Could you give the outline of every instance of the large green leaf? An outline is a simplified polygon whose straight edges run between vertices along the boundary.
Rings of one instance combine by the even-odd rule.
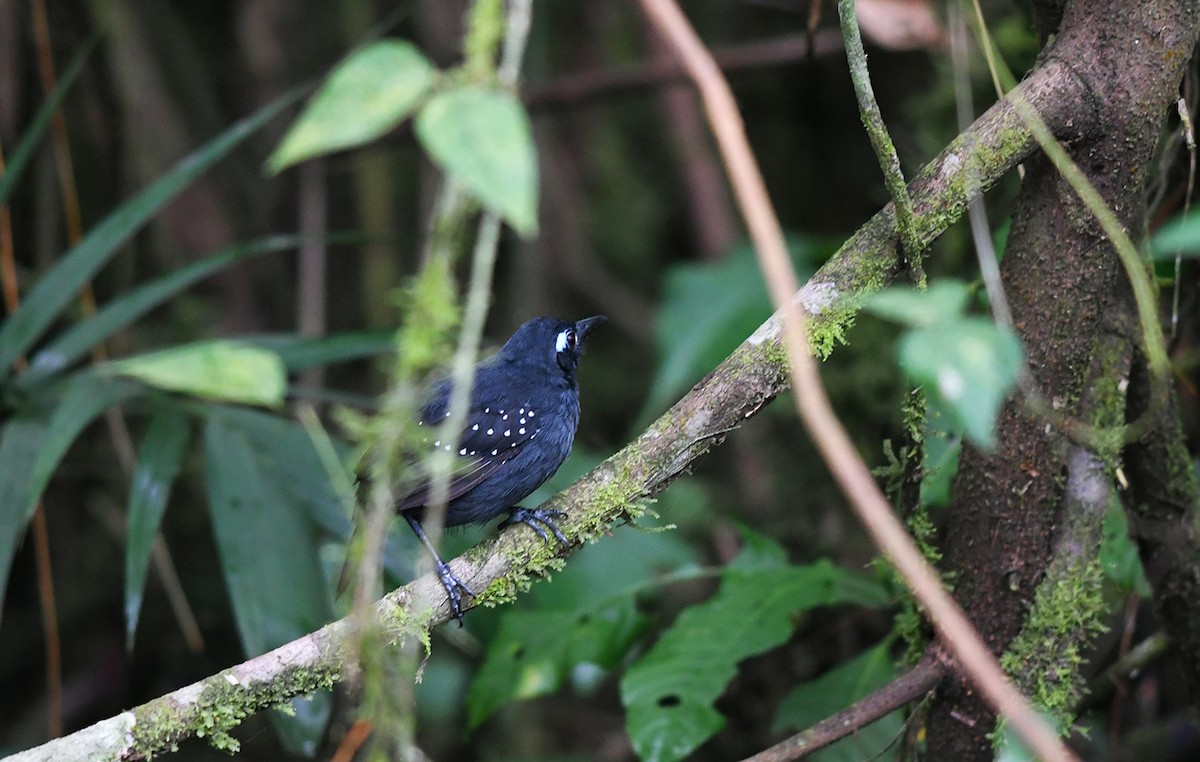
[[[310,519],[331,535],[345,540],[350,534],[350,518],[342,508],[338,493],[307,431],[293,420],[252,409],[213,404],[203,406],[205,418],[237,431],[255,450],[260,468],[271,471],[274,482],[287,492],[289,501],[304,508]],[[344,460],[350,449],[343,444],[335,442],[338,457]]]
[[[897,673],[890,653],[890,641],[885,641],[812,681],[797,686],[779,704],[772,731],[802,730],[848,707],[894,679]],[[856,762],[864,759],[881,760],[894,759],[897,753],[882,754],[897,738],[903,726],[902,712],[893,712],[858,730],[854,734],[811,756],[815,762]]]
[[[471,191],[486,208],[499,214],[521,235],[528,237],[536,233],[538,192],[537,162],[529,120],[520,102],[510,92],[474,85],[463,85],[436,95],[420,110],[415,121],[416,135],[433,159],[454,179]]]
[[[350,539],[352,528],[351,519],[334,485],[326,464],[318,453],[308,431],[293,420],[252,409],[207,403],[202,409],[206,418],[215,420],[238,431],[258,453],[260,468],[270,471],[275,483],[287,492],[289,501],[304,508],[309,518],[328,536],[344,543]],[[407,547],[396,541],[396,535],[408,543],[412,534],[406,531],[390,533],[384,549],[384,567],[394,580],[410,580],[412,554],[422,552],[411,541]],[[337,458],[344,463],[349,456],[350,447],[342,442],[332,440]]]
[[[64,455],[83,429],[108,407],[142,392],[142,388],[128,382],[81,373],[66,382],[56,402],[32,400],[6,424],[0,446],[0,605],[18,539]]]
[[[637,612],[636,595],[650,586],[661,587],[666,573],[673,582],[709,575],[709,571],[695,566],[695,552],[674,533],[623,531],[611,541],[582,548],[565,570],[555,575],[554,584],[537,586],[519,604],[505,614],[497,632],[487,639],[486,655],[468,694],[469,726],[475,727],[506,702],[550,694],[569,681],[577,682],[581,674],[593,675],[596,680],[624,660],[643,630],[644,618]]]
[[[84,429],[100,414],[113,405],[144,392],[143,387],[118,379],[111,379],[91,374],[79,374],[69,380],[49,422],[48,430],[32,470],[32,477],[24,502],[26,513],[31,513],[70,446]]]
[[[127,647],[132,649],[151,552],[172,487],[177,476],[190,435],[189,419],[186,414],[173,405],[165,405],[153,415],[142,441],[128,501],[125,565],[125,603]]]
[[[379,137],[397,125],[412,112],[431,87],[438,72],[421,53],[408,42],[393,40],[376,41],[352,53],[335,68],[268,160],[268,168],[274,172],[314,156],[367,143]]]
[[[257,241],[236,245],[141,286],[109,303],[94,314],[78,322],[36,353],[17,383],[23,388],[32,388],[78,359],[94,346],[198,281],[244,258],[263,253],[294,248],[299,242],[298,236],[273,236]]]
[[[239,430],[210,415],[204,427],[205,474],[212,524],[223,572],[241,640],[248,656],[258,655],[321,627],[330,617],[331,611],[319,558],[315,531],[305,508],[297,503],[279,479],[279,472],[264,462],[263,453]],[[294,699],[295,717],[276,716],[291,741],[311,756],[328,719],[331,703],[329,694],[322,692],[309,699]]]
[[[99,34],[95,34],[78,49],[60,75],[55,88],[24,130],[21,138],[15,148],[7,158],[3,173],[0,173],[0,206],[4,205],[12,193],[26,166],[34,155],[43,135],[53,116],[70,89],[99,38]]]
[[[469,727],[475,728],[497,709],[509,701],[546,695],[557,691],[572,672],[581,665],[604,671],[614,668],[644,627],[644,617],[638,613],[631,598],[607,608],[582,613],[563,610],[528,611],[513,610],[503,618],[498,631],[488,642],[487,655],[471,686],[468,698]]]
[[[773,310],[753,249],[745,244],[730,252],[723,261],[715,264],[685,263],[671,266],[665,276],[662,304],[655,323],[655,336],[660,361],[638,420],[647,424],[723,359],[772,314]],[[793,236],[788,242],[793,262],[802,278],[812,272],[813,264],[819,253],[820,244],[812,240]]]
[[[886,590],[880,582],[837,568],[827,561],[800,567],[784,565],[781,552],[760,552],[765,541],[759,539],[752,558],[730,565],[714,598],[685,610],[652,648],[627,671],[621,683],[621,697],[627,713],[627,729],[636,752],[644,760],[667,762],[684,758],[722,727],[725,720],[712,705],[735,674],[737,662],[783,643],[792,634],[796,613],[820,606],[843,604],[881,606],[889,600]]]
[[[14,362],[38,340],[68,304],[74,301],[81,288],[107,263],[117,250],[166,204],[198,177],[260,127],[299,97],[299,90],[279,98],[250,117],[238,122],[180,162],[168,172],[102,220],[72,249],[48,271],[42,275],[24,298],[20,308],[0,326],[0,381],[9,375]]]
[[[170,391],[179,392],[207,399],[229,401],[268,406],[276,406],[282,402],[286,388],[286,371],[278,355],[270,351],[239,342],[226,340],[210,340],[183,345],[107,363],[101,366],[104,372],[136,378],[146,384]]]

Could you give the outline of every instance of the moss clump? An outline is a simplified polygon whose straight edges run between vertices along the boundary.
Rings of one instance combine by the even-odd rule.
[[[616,518],[635,519],[645,512],[649,498],[631,499],[631,495],[639,495],[643,492],[641,474],[645,470],[640,463],[627,461],[615,456],[599,468],[607,470],[600,484],[592,489],[586,502],[575,505],[571,511],[570,524],[562,527],[570,538],[581,543],[586,543],[606,534]],[[480,605],[495,606],[512,602],[518,593],[527,590],[535,577],[543,578],[564,568],[565,562],[558,554],[557,544],[553,542],[541,542],[539,538],[515,547],[506,547],[503,551],[510,570],[507,574],[493,581],[476,599]],[[480,547],[481,556],[491,553],[491,546]]]
[[[294,697],[307,695],[319,690],[331,688],[339,679],[339,672],[330,660],[322,660],[317,667],[293,667],[270,680],[246,685],[241,683],[233,670],[226,670],[206,680],[200,694],[190,703],[164,698],[133,710],[135,718],[132,734],[131,752],[137,756],[150,757],[161,751],[176,750],[178,741],[191,735],[206,739],[213,748],[234,755],[241,745],[230,733],[242,720],[264,708],[284,706]]]
[[[1039,709],[1047,713],[1060,728],[1069,728],[1074,719],[1074,709],[1078,706],[1083,686],[1082,676],[1083,652],[1094,636],[1106,630],[1101,620],[1107,609],[1102,593],[1103,571],[1097,560],[1076,563],[1062,574],[1050,573],[1037,590],[1025,626],[1001,659],[1001,664]]]

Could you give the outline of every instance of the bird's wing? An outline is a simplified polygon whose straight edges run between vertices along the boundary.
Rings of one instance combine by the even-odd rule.
[[[456,443],[445,442],[430,434],[430,447],[445,450],[457,456],[451,469],[447,501],[452,500],[465,494],[492,475],[502,466],[518,454],[525,445],[537,437],[540,426],[536,412],[525,405],[519,405],[514,409],[503,407],[503,403],[486,402],[470,410],[462,433]],[[430,498],[431,484],[427,473],[398,504],[398,511],[425,506]],[[423,412],[421,425],[433,431],[447,415],[444,404],[430,404]]]

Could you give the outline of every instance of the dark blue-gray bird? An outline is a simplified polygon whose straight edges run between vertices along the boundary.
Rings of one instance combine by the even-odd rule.
[[[444,441],[430,434],[430,445],[457,455],[449,481],[444,525],[448,527],[485,522],[507,511],[509,515],[501,525],[524,523],[548,542],[547,529],[565,546],[568,542],[553,521],[562,512],[523,508],[517,504],[549,479],[569,456],[579,421],[579,392],[575,377],[586,336],[607,318],[596,316],[573,322],[543,316],[525,322],[497,353],[476,365],[465,426],[455,441]],[[462,593],[477,594],[455,575],[426,538],[421,522],[431,497],[431,482],[427,475],[399,500],[397,508],[432,555],[454,615],[462,627]],[[419,425],[434,432],[447,417],[453,383],[448,378],[436,383],[420,414]]]

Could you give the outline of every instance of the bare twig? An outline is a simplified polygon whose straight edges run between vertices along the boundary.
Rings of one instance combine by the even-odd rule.
[[[805,756],[846,737],[929,692],[948,674],[949,669],[930,652],[909,671],[844,710],[825,718],[815,725],[773,746],[745,759],[744,762],[788,762]]]
[[[860,116],[882,170],[885,184],[896,210],[896,224],[907,264],[915,282],[924,283],[924,274],[920,259],[921,247],[914,230],[912,206],[897,154],[883,119],[871,85],[867,64],[867,59],[860,33],[853,0],[839,0],[838,8],[851,78],[858,102]]]
[[[654,59],[642,64],[625,68],[589,70],[561,77],[529,90],[523,99],[526,106],[533,110],[589,105],[599,98],[615,96],[638,90],[647,90],[667,84],[686,81],[687,77],[682,68],[672,60]],[[725,48],[715,52],[719,64],[727,73],[800,62],[829,56],[842,49],[842,38],[836,30],[821,30],[814,35],[810,46],[807,34],[792,35]]]
[[[995,249],[993,245],[985,206],[982,197],[972,201],[968,209],[970,228],[976,254],[993,318],[998,325],[1011,329],[1013,320],[1002,281]],[[960,131],[966,132],[973,118],[973,109],[966,44],[966,33],[965,22],[955,2],[947,5],[950,48],[953,71],[957,121]]]
[[[772,300],[780,311],[798,412],[850,503],[878,546],[884,551],[931,616],[934,625],[988,701],[1006,716],[1023,739],[1042,757],[1049,760],[1072,759],[1073,755],[1006,677],[995,658],[898,521],[830,406],[809,347],[804,315],[794,297],[798,288],[779,224],[747,141],[735,100],[719,69],[673,0],[640,0],[642,6],[671,42],[700,91],[764,271]]]

